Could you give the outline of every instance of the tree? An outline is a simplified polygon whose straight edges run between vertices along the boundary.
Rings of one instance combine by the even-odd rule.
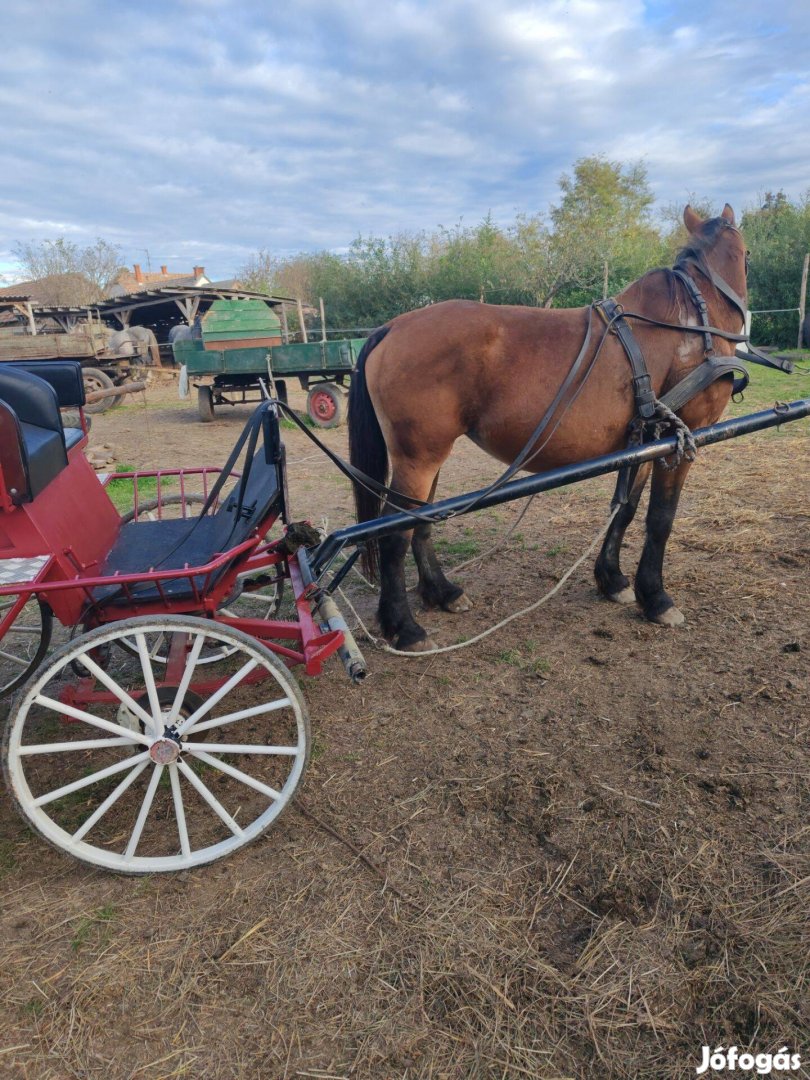
[[[99,238],[91,245],[83,248],[63,237],[39,242],[18,242],[13,249],[14,255],[23,271],[33,280],[54,278],[52,303],[78,306],[95,303],[106,295],[124,268],[119,247]]]
[[[783,191],[766,194],[759,208],[748,211],[743,215],[741,227],[751,254],[749,277],[749,304],[752,310],[763,309],[797,308],[804,255],[810,250],[810,192],[796,202],[789,200]],[[784,347],[795,347],[797,339],[798,312],[786,312],[770,315],[754,315],[753,332],[757,340]]]
[[[550,209],[557,263],[560,269],[560,283],[557,291],[565,294],[560,298],[565,305],[585,303],[601,293],[606,282],[609,291],[617,292],[659,260],[661,249],[660,235],[649,218],[654,199],[647,180],[646,167],[641,163],[623,165],[598,155],[580,159],[575,164],[572,176],[565,174],[560,178],[561,202]]]

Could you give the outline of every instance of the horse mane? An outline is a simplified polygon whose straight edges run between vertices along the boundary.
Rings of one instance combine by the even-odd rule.
[[[712,248],[720,232],[725,228],[729,227],[729,223],[722,217],[717,217],[704,222],[699,235],[690,234],[688,242],[679,252],[674,263],[676,267],[691,259],[699,260],[701,254]]]

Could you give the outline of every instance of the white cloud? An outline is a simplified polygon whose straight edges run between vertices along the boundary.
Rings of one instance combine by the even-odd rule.
[[[696,193],[743,208],[762,190],[783,188],[796,196],[810,185],[810,155],[804,135],[810,110],[806,59],[796,42],[807,39],[810,17],[805,0],[786,0],[771,14],[753,0],[740,0],[730,19],[719,0],[686,0],[670,9],[634,0],[437,0],[433,1],[304,0],[289,6],[152,0],[109,8],[101,21],[91,0],[6,5],[3,28],[16,47],[5,54],[0,83],[5,135],[0,148],[0,250],[36,236],[106,237],[122,244],[127,255],[148,247],[156,264],[177,256],[202,262],[223,277],[260,245],[281,252],[321,246],[343,249],[356,235],[420,228],[541,209],[555,196],[558,177],[580,156],[601,152],[622,160],[644,159],[655,192],[664,204]]]

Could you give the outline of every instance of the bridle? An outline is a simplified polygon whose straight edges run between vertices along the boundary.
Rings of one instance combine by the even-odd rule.
[[[677,262],[672,271],[686,285],[684,278],[688,276],[699,296],[699,291],[687,269],[692,267],[709,280],[716,290],[726,298],[739,313],[743,326],[745,325],[747,310],[746,302],[726,280],[710,266],[702,249]],[[720,218],[723,223],[722,227],[733,231],[742,239],[741,230]],[[750,260],[750,252],[745,250],[745,267],[746,279]],[[688,289],[693,300],[692,289]]]

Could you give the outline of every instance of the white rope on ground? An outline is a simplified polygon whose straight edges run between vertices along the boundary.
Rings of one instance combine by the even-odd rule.
[[[560,591],[574,573],[590,555],[606,534],[621,507],[621,503],[613,509],[608,518],[587,549],[559,579],[551,589],[539,599],[530,605],[513,613],[494,625],[467,640],[448,646],[435,648],[416,652],[397,650],[372,634],[366,626],[353,605],[340,587],[338,591],[356,620],[358,625],[368,639],[378,650],[399,656],[416,659],[450,652],[470,646],[486,638],[516,619],[532,612],[544,604]]]
[[[492,553],[501,549],[507,542],[521,522],[535,499],[536,494],[529,497],[519,515],[499,540],[489,548],[461,562],[446,568],[447,574],[454,574],[470,565],[486,558]],[[379,586],[371,581],[354,565],[351,570],[365,585],[373,591],[379,591]],[[418,586],[418,582],[406,588],[408,593],[414,591]],[[327,535],[324,530],[323,536]]]

